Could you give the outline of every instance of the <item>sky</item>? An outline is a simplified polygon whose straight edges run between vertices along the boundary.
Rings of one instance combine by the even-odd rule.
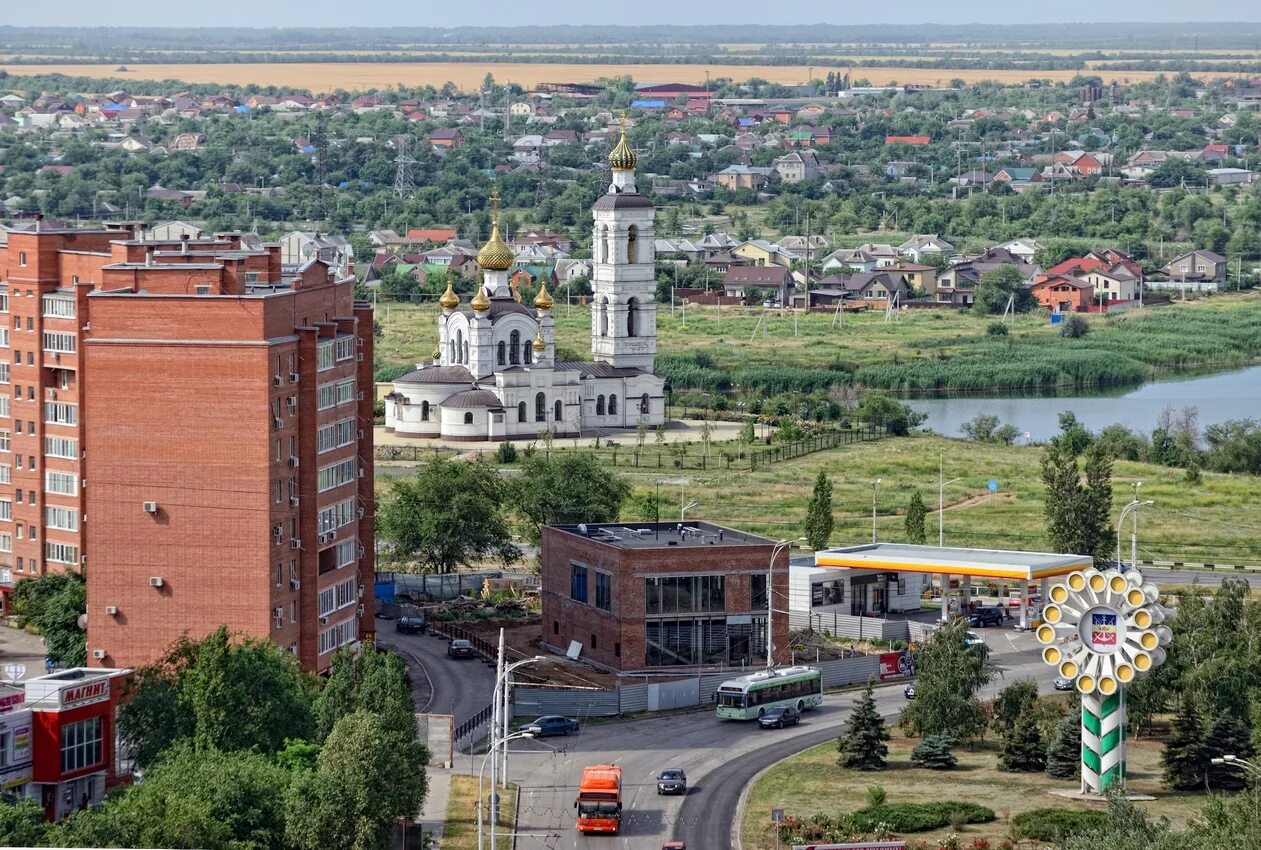
[[[552,0],[546,3],[525,3],[514,0],[465,0],[454,4],[429,0],[306,0],[221,0],[214,2],[171,3],[167,0],[131,0],[125,3],[102,3],[98,0],[58,0],[41,3],[8,2],[0,23],[18,26],[86,26],[113,25],[150,26],[417,26],[603,24],[710,24],[714,23],[857,24],[946,22],[951,23],[1046,23],[1092,21],[1261,21],[1261,4],[1252,0],[1200,0],[1192,5],[1185,0],[1066,0],[1036,5],[1000,0],[902,0],[898,3],[771,3],[766,0],[639,0],[633,3],[617,2],[592,3],[588,0]]]

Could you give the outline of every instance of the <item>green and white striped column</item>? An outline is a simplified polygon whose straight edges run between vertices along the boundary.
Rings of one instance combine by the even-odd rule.
[[[1082,791],[1102,795],[1115,784],[1123,783],[1125,770],[1124,761],[1125,710],[1120,690],[1105,697],[1096,693],[1083,694],[1081,699],[1082,709]]]

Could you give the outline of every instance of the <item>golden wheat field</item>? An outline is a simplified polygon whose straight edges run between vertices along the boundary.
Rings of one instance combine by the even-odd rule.
[[[628,75],[640,82],[673,82],[701,84],[708,78],[730,77],[739,81],[755,77],[782,84],[804,83],[811,69],[805,66],[741,65],[517,63],[383,63],[343,63],[135,64],[122,73],[115,65],[59,64],[0,65],[12,75],[52,74],[144,80],[172,79],[192,83],[277,85],[316,92],[427,85],[440,86],[447,82],[467,91],[478,89],[488,71],[500,82],[513,82],[530,89],[541,82],[591,82],[597,78]],[[1017,84],[1031,78],[1068,81],[1079,73],[1071,70],[975,70],[862,67],[848,68],[852,79],[866,79],[873,84],[944,84],[956,78],[970,83],[987,80]],[[1105,81],[1135,82],[1154,78],[1158,72],[1123,72],[1105,76]],[[816,78],[828,70],[820,65],[813,68]]]

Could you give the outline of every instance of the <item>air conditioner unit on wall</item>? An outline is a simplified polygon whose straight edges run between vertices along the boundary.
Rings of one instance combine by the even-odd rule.
[[[296,579],[292,579],[290,582],[290,586],[291,590],[296,591],[301,588],[301,584],[300,580]]]
[[[276,386],[280,386],[282,383],[282,377],[278,374],[273,377],[273,384]]]
[[[294,468],[299,468],[299,458],[296,456],[290,456],[288,463],[289,467]]]
[[[142,503],[142,505],[144,511],[150,514],[156,514],[158,511],[158,504],[154,501],[146,501]]]
[[[295,372],[291,372],[289,375],[289,381],[292,383],[298,383],[300,379],[299,373]]]
[[[105,614],[113,616],[117,614],[118,610],[117,606],[112,605],[108,605],[104,607]]]
[[[291,548],[296,550],[301,548],[301,542],[299,538],[293,538],[291,541]]]
[[[92,653],[93,659],[97,660],[101,660],[105,658],[107,654],[104,649],[95,649]]]
[[[149,586],[156,588],[160,588],[164,586],[164,581],[162,577],[155,576],[149,578]]]
[[[290,503],[291,507],[295,508],[299,507],[300,501],[299,497],[295,496],[290,497]]]

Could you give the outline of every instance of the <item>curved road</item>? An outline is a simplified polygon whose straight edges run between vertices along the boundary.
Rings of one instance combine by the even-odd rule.
[[[494,669],[479,659],[452,660],[446,656],[447,640],[435,635],[401,634],[395,631],[395,621],[378,618],[376,622],[378,645],[398,651],[408,663],[417,711],[453,715],[456,727],[489,704],[494,684]]]

